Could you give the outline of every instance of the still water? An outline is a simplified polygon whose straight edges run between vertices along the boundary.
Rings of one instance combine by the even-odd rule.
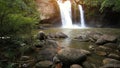
[[[64,39],[59,39],[57,40],[60,46],[65,47],[69,47],[79,49],[81,49],[90,50],[88,49],[89,45],[94,45],[94,43],[88,42],[81,42],[77,40],[74,40],[73,38],[80,35],[80,34],[90,31],[99,32],[105,34],[113,35],[120,36],[120,29],[112,28],[86,28],[82,29],[82,28],[77,29],[73,29],[61,28],[49,28],[45,30],[43,30],[43,31],[48,34],[51,33],[62,32],[66,34],[67,36],[68,34],[68,38]],[[88,59],[87,59],[89,63],[93,64],[91,65],[98,67],[96,66],[101,66],[102,65],[102,61],[104,57],[100,56],[97,55],[93,53],[91,56],[88,56]]]

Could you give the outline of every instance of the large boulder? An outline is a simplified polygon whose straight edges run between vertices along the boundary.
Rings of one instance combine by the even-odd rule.
[[[62,49],[59,51],[57,56],[63,64],[69,65],[70,64],[77,64],[81,63],[86,60],[87,56],[85,55],[87,54],[86,51],[81,52],[83,51],[79,49],[69,48],[65,48],[63,49]]]

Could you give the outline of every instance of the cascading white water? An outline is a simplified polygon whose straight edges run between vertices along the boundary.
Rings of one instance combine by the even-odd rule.
[[[60,9],[61,18],[62,22],[62,27],[65,28],[71,28],[72,26],[71,12],[71,2],[68,0],[63,2],[62,0],[59,0],[57,1]]]
[[[86,27],[85,24],[84,17],[84,13],[81,5],[77,5],[79,6],[80,16],[81,20],[80,18],[81,22],[81,26],[77,25],[73,25],[72,22],[72,17],[71,8],[71,4],[70,0],[65,0],[67,1],[61,0],[57,0],[58,5],[59,5],[61,17],[62,23],[62,27],[65,28],[85,28]]]
[[[84,12],[82,6],[81,5],[77,5],[79,6],[80,16],[81,24],[81,28],[87,27],[85,25],[84,15]]]

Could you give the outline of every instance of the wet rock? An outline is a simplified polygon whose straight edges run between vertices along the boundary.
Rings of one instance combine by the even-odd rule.
[[[109,58],[105,58],[103,61],[103,64],[114,64],[112,63],[116,64],[120,64],[120,61],[113,59]]]
[[[100,37],[109,42],[116,42],[117,41],[117,37],[112,35],[108,35],[104,34],[104,35]]]
[[[106,43],[107,41],[102,38],[99,38],[95,43],[99,45],[102,45]]]
[[[21,61],[26,61],[31,59],[30,56],[22,56],[21,59]]]
[[[77,64],[81,63],[86,60],[87,56],[86,58],[86,53],[82,52],[81,51],[80,49],[68,48],[63,48],[65,49],[61,49],[58,53],[58,57],[61,61],[62,62],[64,63],[62,64],[76,64],[77,62]]]
[[[58,38],[67,38],[68,36],[62,32],[58,32],[58,34],[57,32],[55,37]]]
[[[107,56],[107,53],[103,51],[96,51],[95,53],[98,55],[103,56]]]
[[[80,36],[73,38],[76,39],[82,42],[86,42],[90,41],[89,37],[86,36],[88,35],[80,35]]]
[[[88,32],[88,36],[93,39],[91,41],[95,40],[93,41],[95,41],[99,39],[103,34],[102,33],[94,32]]]
[[[50,39],[61,38],[68,38],[68,36],[62,32],[58,32],[54,34],[52,33],[50,33],[46,36]]]
[[[48,39],[55,39],[55,34],[49,33],[47,36]]]
[[[103,64],[105,64],[101,67],[99,68],[120,68],[120,61],[113,59],[107,58],[103,60]]]
[[[99,46],[95,48],[95,53],[102,56],[107,56],[112,50],[113,49],[103,46]]]
[[[120,64],[107,64],[101,67],[99,68],[120,68]]]
[[[108,57],[114,59],[118,59],[119,61],[120,57],[120,56],[116,54],[112,53],[108,55]]]
[[[37,35],[37,39],[41,40],[40,41],[48,39],[47,38],[47,37],[45,33],[46,32],[40,31],[39,31]]]
[[[44,43],[39,40],[37,40],[32,44],[37,48],[42,48],[44,45]]]
[[[94,68],[92,64],[86,61],[84,62],[83,62],[82,66],[83,64],[83,68]]]
[[[95,50],[95,46],[94,45],[90,45],[89,48],[89,50],[94,51]]]
[[[74,64],[69,67],[71,68],[84,68],[82,66],[77,64]]]
[[[51,67],[53,63],[50,61],[49,61],[45,60],[47,61],[42,61],[38,62],[35,66],[37,68],[51,68]]]
[[[52,60],[55,55],[56,55],[58,46],[57,42],[53,40],[46,40],[44,47],[38,51],[37,50],[36,58],[38,61],[41,60]]]
[[[109,47],[113,49],[115,49],[119,46],[115,43],[107,43],[102,46],[104,46]]]
[[[111,43],[116,42],[117,42],[117,37],[116,36],[108,35],[105,34],[103,35],[98,39],[97,40],[95,43],[100,45],[104,45],[102,44],[113,42]]]

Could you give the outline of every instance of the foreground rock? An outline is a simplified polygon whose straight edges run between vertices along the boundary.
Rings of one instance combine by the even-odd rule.
[[[37,68],[51,68],[51,67],[53,63],[50,61],[49,61],[45,60],[47,61],[42,61],[38,62],[35,66]]]
[[[57,56],[63,64],[69,65],[70,64],[79,64],[85,61],[87,57],[86,55],[90,53],[91,52],[83,50],[71,48],[63,48],[65,49],[61,49],[58,53],[58,56]]]
[[[105,65],[99,68],[120,68],[120,61],[113,59],[107,58],[103,60],[103,63]]]
[[[69,67],[71,68],[83,68],[83,67],[77,64],[74,64]]]
[[[47,41],[43,42],[43,46],[42,44],[43,47],[39,49],[37,48],[38,49],[37,52],[36,57],[37,61],[44,60],[52,60],[54,56],[57,52],[58,45],[56,41],[52,40],[45,40]]]

